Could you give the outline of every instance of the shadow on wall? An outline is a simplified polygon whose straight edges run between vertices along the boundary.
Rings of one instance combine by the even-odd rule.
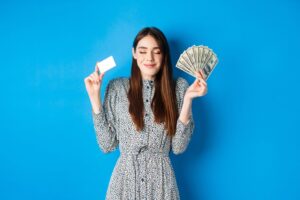
[[[219,128],[216,124],[218,122],[220,114],[218,109],[212,109],[216,106],[213,106],[211,101],[207,101],[207,97],[201,98],[201,97],[193,100],[193,116],[195,123],[195,127],[189,146],[183,154],[177,155],[171,154],[172,163],[175,170],[177,183],[180,191],[181,199],[205,199],[204,195],[206,174],[204,176],[205,163],[202,163],[208,158],[204,158],[205,154],[213,148],[214,138],[218,134]],[[238,55],[233,55],[229,45],[229,47],[224,45],[218,54],[220,59],[222,60],[221,66],[219,66],[218,73],[223,75],[219,77],[218,82],[223,84],[218,89],[219,96],[225,95],[230,97],[239,98],[237,102],[240,102],[240,105],[234,105],[227,99],[226,101],[217,99],[213,101],[219,105],[228,107],[228,109],[238,109],[242,108],[243,98],[248,90],[246,81],[247,77],[246,71],[248,74],[250,70],[242,71],[242,68],[251,69],[252,63],[248,63],[248,68],[246,67],[244,62],[247,52],[242,46],[237,46],[238,51]],[[195,78],[180,70],[175,67],[177,61],[181,53],[191,45],[184,43],[186,41],[176,38],[169,41],[171,52],[173,68],[175,77],[179,76],[184,78],[191,84]],[[238,112],[240,116],[246,113]],[[235,124],[228,124],[228,126],[235,126]],[[232,123],[232,120],[225,122],[228,123]],[[237,97],[236,93],[240,94]],[[222,101],[221,103],[217,101]]]
[[[174,168],[181,199],[204,199],[198,194],[201,194],[201,188],[196,188],[193,183],[199,183],[200,180],[197,181],[195,176],[192,176],[191,172],[195,171],[194,166],[195,166],[195,162],[201,160],[201,154],[203,151],[204,146],[204,142],[207,138],[207,134],[211,132],[210,122],[211,120],[208,112],[206,112],[204,102],[197,100],[193,100],[193,116],[195,123],[195,128],[189,145],[186,151],[182,154],[178,155],[171,154],[172,163]],[[180,55],[186,48],[186,44],[177,39],[170,39],[169,42],[171,53],[172,64],[174,68],[174,76],[177,77],[179,76],[184,78],[191,84],[194,80],[194,78],[184,72],[180,70],[175,67],[177,61]],[[197,115],[196,113],[201,113],[201,115]],[[201,123],[201,129],[198,127]],[[200,172],[201,168],[196,171]]]

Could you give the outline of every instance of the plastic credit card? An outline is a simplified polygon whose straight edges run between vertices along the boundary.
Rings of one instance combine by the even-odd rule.
[[[100,72],[100,73],[104,73],[105,72],[116,66],[116,64],[114,60],[113,56],[111,56],[99,62],[97,62],[97,66]]]

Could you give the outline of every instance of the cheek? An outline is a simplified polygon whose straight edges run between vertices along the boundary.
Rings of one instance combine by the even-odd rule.
[[[157,55],[155,58],[155,60],[156,60],[161,63],[162,61],[162,56],[161,55]]]
[[[142,67],[144,60],[145,59],[141,57],[140,56],[137,60],[138,67]]]
[[[145,56],[139,55],[138,54],[137,60],[142,61],[143,61]]]
[[[137,61],[139,63],[143,62],[143,60],[140,56],[139,58],[138,56]]]

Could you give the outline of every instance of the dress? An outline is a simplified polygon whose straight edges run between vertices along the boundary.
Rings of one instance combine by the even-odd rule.
[[[106,200],[138,200],[142,199],[149,200],[179,200],[180,198],[174,171],[169,156],[171,148],[174,154],[179,154],[185,151],[188,145],[194,129],[194,122],[192,112],[187,124],[183,124],[178,117],[175,136],[171,138],[167,135],[163,123],[158,124],[154,122],[154,116],[151,107],[151,101],[154,95],[154,82],[150,80],[143,80],[143,96],[145,112],[144,121],[144,129],[139,134],[135,129],[135,127],[128,110],[129,106],[127,95],[129,87],[129,79],[124,77],[113,79],[109,82],[105,92],[104,102],[102,106],[103,110],[97,115],[92,111],[93,120],[96,138],[101,150],[105,153],[111,152],[119,146],[120,154],[112,173],[106,195]],[[179,77],[176,81],[176,95],[178,108],[180,113],[185,92],[189,85],[185,79]]]

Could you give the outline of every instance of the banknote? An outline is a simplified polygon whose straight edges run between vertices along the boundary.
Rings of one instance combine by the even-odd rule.
[[[176,67],[192,76],[196,78],[196,74],[194,73],[201,71],[204,77],[202,77],[206,80],[208,79],[212,72],[215,68],[219,61],[217,55],[208,46],[200,45],[199,46],[193,45],[187,49],[182,53],[181,54],[176,64]]]

